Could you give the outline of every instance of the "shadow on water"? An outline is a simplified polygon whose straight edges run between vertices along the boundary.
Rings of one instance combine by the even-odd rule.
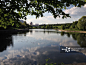
[[[8,34],[0,34],[0,52],[2,52],[7,49],[8,46],[13,46],[12,37],[12,35]]]
[[[25,34],[29,31],[23,31],[21,32],[8,33],[0,33],[0,52],[2,52],[7,49],[8,46],[12,46],[13,48],[13,42],[12,35],[23,34],[24,34],[25,37],[27,35]],[[32,33],[31,30],[30,32]]]

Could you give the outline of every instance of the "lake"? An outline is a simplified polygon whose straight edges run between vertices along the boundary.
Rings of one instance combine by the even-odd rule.
[[[45,64],[46,62],[46,59],[50,59],[47,62],[48,63],[57,63],[57,65],[61,63],[67,64],[78,63],[84,63],[82,62],[86,63],[86,34],[78,33],[74,33],[70,32],[72,33],[58,31],[53,29],[31,29],[27,32],[20,33],[10,34],[0,34],[0,62],[1,64],[12,65],[16,64],[17,65],[30,65]],[[71,48],[71,46],[76,47],[84,48],[83,50],[79,51],[75,51],[72,53],[64,52],[66,53],[62,52],[61,51],[61,46],[64,47],[70,46]]]

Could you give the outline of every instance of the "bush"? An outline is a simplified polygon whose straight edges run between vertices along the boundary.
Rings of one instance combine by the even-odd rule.
[[[61,29],[64,30],[65,29],[65,25],[61,25]]]

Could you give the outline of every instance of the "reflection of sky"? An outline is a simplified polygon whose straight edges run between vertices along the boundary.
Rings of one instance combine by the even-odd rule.
[[[46,58],[49,57],[54,60],[57,60],[59,62],[65,61],[63,62],[68,63],[68,59],[71,58],[73,59],[69,61],[69,63],[70,63],[79,62],[85,62],[86,57],[81,53],[82,54],[61,54],[59,48],[60,45],[65,46],[79,46],[77,43],[77,41],[75,41],[71,38],[68,38],[66,35],[62,36],[58,33],[51,33],[47,34],[49,33],[45,32],[45,34],[43,32],[39,32],[40,31],[44,31],[44,30],[38,30],[38,32],[37,31],[36,33],[34,29],[31,34],[30,32],[26,33],[26,36],[23,35],[25,34],[18,34],[17,36],[15,35],[11,36],[13,37],[13,41],[14,47],[8,47],[6,51],[4,51],[1,53],[0,54],[0,61],[7,62],[8,64],[16,62],[14,63],[17,63],[19,61],[20,64],[22,60],[22,63],[28,63],[27,60],[30,61],[32,62],[30,63],[36,63],[36,61],[40,63],[44,62],[42,63],[44,63]],[[62,61],[62,57],[65,58],[67,58],[67,60],[63,59]],[[82,60],[79,59],[82,58]],[[55,30],[50,30],[53,31]],[[46,31],[48,30],[45,30]]]

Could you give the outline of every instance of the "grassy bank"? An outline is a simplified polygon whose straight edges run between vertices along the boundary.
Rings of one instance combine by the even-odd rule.
[[[59,27],[56,29],[63,30],[74,31],[82,31],[84,30],[76,29],[62,29],[61,26],[57,26]]]
[[[74,30],[70,30],[66,29],[68,30],[64,29],[66,30],[58,29],[56,30],[64,32],[69,32],[80,33],[86,33],[86,31]]]
[[[81,31],[83,30],[73,29],[65,29],[63,30],[74,31]]]

